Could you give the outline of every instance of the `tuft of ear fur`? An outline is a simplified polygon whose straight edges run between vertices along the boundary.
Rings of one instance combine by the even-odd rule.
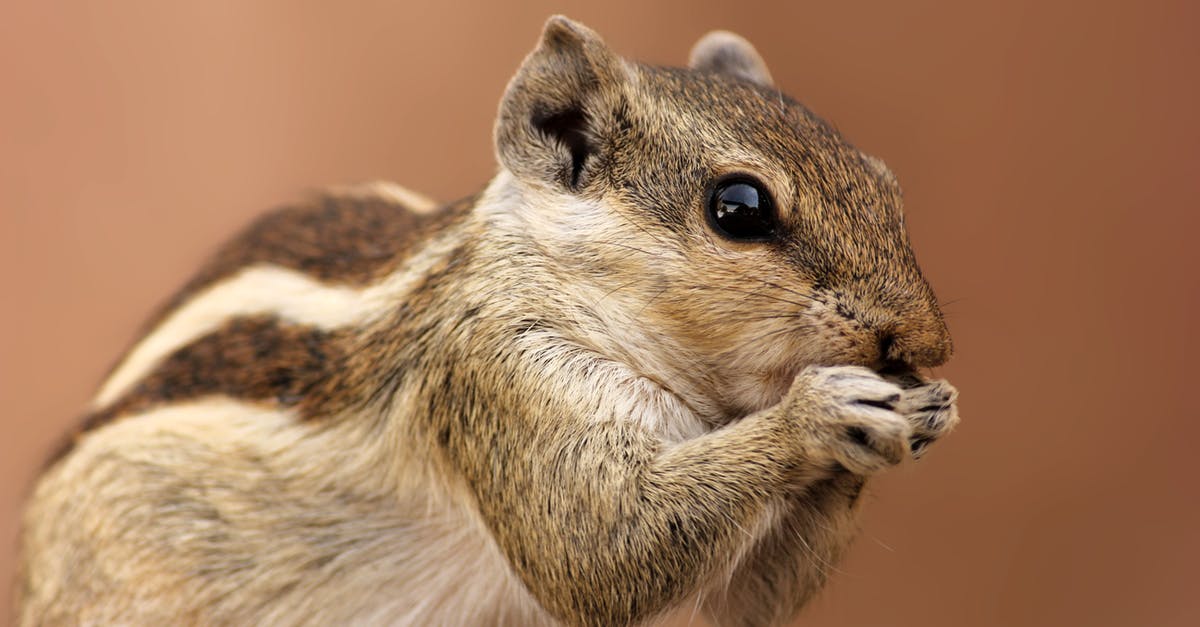
[[[526,183],[537,185],[558,185],[576,192],[587,184],[613,124],[613,116],[621,97],[621,86],[628,79],[624,62],[591,29],[557,14],[546,22],[538,47],[528,55],[507,88],[501,103],[495,129],[495,142],[498,159],[502,165]]]
[[[692,48],[689,59],[689,67],[693,70],[725,74],[766,87],[773,87],[773,80],[765,63],[754,47],[747,40],[736,34],[726,31],[712,31],[701,38]]]

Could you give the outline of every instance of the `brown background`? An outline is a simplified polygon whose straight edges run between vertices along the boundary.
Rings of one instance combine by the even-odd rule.
[[[563,11],[599,30],[621,53],[651,62],[679,64],[696,37],[715,27],[734,29],[756,42],[782,87],[836,123],[857,144],[887,160],[906,187],[910,232],[925,269],[946,306],[958,354],[941,372],[960,387],[964,425],[923,462],[899,468],[874,484],[863,536],[806,618],[819,625],[1200,625],[1200,493],[1193,455],[1200,440],[1199,413],[1185,398],[1200,347],[1194,323],[1200,299],[1197,202],[1200,197],[1200,4],[1027,1],[786,3],[746,2],[527,4],[482,3],[471,9],[386,2],[119,3],[6,2],[0,10],[0,270],[4,289],[0,338],[0,574],[11,572],[18,503],[48,446],[73,419],[143,317],[224,237],[265,207],[319,185],[387,178],[448,200],[476,190],[493,171],[489,131],[499,94],[550,12]]]

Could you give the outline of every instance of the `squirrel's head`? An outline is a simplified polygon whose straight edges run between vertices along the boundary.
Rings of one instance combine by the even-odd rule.
[[[934,294],[918,268],[905,231],[900,187],[882,162],[849,145],[835,129],[775,87],[762,58],[746,40],[726,32],[712,32],[695,44],[688,69],[648,67],[621,59],[594,32],[563,17],[554,17],[505,92],[496,127],[497,155],[520,202],[521,220],[540,248],[551,253],[566,282],[590,285],[599,296],[585,323],[626,341],[607,349],[627,352],[621,357],[659,373],[673,366],[696,385],[706,386],[724,412],[748,411],[776,402],[804,365],[862,364],[876,369],[933,367],[947,361],[952,345]]]

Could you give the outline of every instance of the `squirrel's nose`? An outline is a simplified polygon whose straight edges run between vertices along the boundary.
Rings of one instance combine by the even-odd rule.
[[[952,343],[946,325],[940,316],[935,315],[915,324],[909,324],[881,332],[878,336],[878,350],[882,361],[886,363],[902,363],[912,368],[940,366],[948,361],[953,351]]]

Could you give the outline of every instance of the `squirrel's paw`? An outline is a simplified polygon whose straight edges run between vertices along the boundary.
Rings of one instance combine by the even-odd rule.
[[[909,452],[913,428],[897,408],[904,398],[902,389],[865,367],[808,367],[797,377],[790,396],[798,403],[796,410],[807,416],[808,438],[817,443],[818,449],[813,453],[827,456],[854,474],[868,475],[900,462]]]
[[[897,406],[897,411],[907,419],[912,428],[910,446],[913,458],[920,458],[931,443],[950,432],[960,421],[956,403],[958,394],[956,389],[943,379],[929,382],[923,382],[903,390],[901,399]]]

